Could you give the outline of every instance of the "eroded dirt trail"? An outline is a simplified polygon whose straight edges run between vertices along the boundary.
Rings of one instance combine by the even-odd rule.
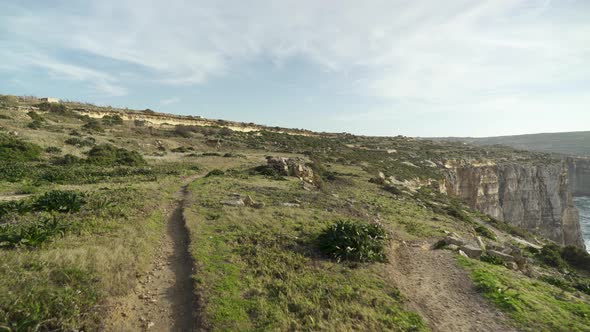
[[[183,216],[183,209],[187,193],[186,185],[177,193],[178,199],[177,205],[169,216],[166,233],[157,251],[156,257],[146,275],[139,278],[138,284],[132,293],[116,302],[106,322],[105,331],[111,331],[172,331],[196,331],[197,310],[192,278],[194,264],[188,251],[189,239]]]
[[[389,258],[391,263],[389,274],[393,283],[398,287],[404,296],[408,299],[410,308],[422,316],[433,331],[450,332],[494,331],[503,332],[516,330],[508,325],[506,316],[486,301],[476,290],[466,271],[457,265],[452,253],[445,250],[429,250],[429,243],[419,242],[413,243],[395,242]]]

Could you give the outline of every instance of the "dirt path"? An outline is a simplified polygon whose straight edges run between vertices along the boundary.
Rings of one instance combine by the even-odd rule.
[[[394,283],[409,301],[410,308],[422,316],[433,331],[450,332],[494,331],[503,332],[516,330],[508,326],[506,317],[478,294],[467,274],[461,267],[457,266],[452,252],[444,250],[430,250],[428,242],[410,243],[396,242],[390,256],[391,267],[389,273]]]
[[[106,323],[105,330],[110,331],[164,331],[196,331],[196,320],[197,304],[194,296],[192,276],[194,264],[188,251],[189,239],[183,216],[183,207],[187,193],[186,185],[177,193],[178,203],[169,217],[166,232],[157,251],[156,257],[146,275],[139,278],[137,286],[132,293],[116,302]],[[191,178],[189,182],[195,179]]]

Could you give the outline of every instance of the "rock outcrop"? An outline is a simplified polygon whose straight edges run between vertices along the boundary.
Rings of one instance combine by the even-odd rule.
[[[590,158],[575,158],[571,157],[566,159],[568,167],[569,178],[569,182],[571,190],[574,196],[590,196]]]
[[[565,162],[556,161],[551,163],[539,164],[528,164],[505,162],[496,164],[492,162],[478,163],[453,162],[446,164],[445,180],[440,189],[449,195],[459,197],[471,207],[495,218],[530,231],[536,232],[560,244],[584,247],[577,208],[575,208],[569,186],[568,166]]]
[[[268,167],[272,168],[278,172],[278,174],[285,176],[291,176],[296,177],[308,183],[314,184],[314,173],[311,167],[307,166],[304,160],[299,158],[270,157],[267,157],[267,163]]]

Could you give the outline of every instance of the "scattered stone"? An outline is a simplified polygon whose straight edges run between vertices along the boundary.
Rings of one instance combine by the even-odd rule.
[[[453,244],[459,246],[461,246],[465,244],[466,242],[462,239],[458,237],[454,234],[451,233],[445,237],[444,242],[448,245]]]
[[[451,245],[447,245],[445,248],[449,250],[455,251],[459,250],[459,246],[458,246],[454,244],[450,244]]]
[[[240,199],[236,199],[238,200],[229,200],[221,201],[221,204],[229,206],[234,206],[236,207],[245,206],[244,200]]]
[[[461,250],[458,251],[460,255],[466,258],[469,258],[469,256],[467,256],[467,254]]]
[[[287,207],[300,207],[300,204],[296,203],[281,203],[282,206]]]
[[[479,246],[482,251],[485,251],[486,250],[486,246],[484,242],[481,237],[482,236],[477,236],[477,238],[476,239]]]
[[[435,163],[430,160],[425,160],[424,159],[423,164],[427,166],[428,167],[435,168],[438,166]]]
[[[487,253],[488,255],[499,258],[505,262],[510,262],[514,261],[514,257],[505,253],[494,250],[488,250]]]
[[[481,257],[483,251],[479,248],[471,245],[465,245],[461,246],[461,251],[465,253],[469,258],[478,259]]]
[[[148,321],[146,328],[147,326],[147,330],[148,329],[154,326],[155,324],[155,323],[150,321],[149,323]]]

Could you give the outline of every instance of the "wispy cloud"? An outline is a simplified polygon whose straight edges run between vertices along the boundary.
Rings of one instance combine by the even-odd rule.
[[[74,80],[93,81],[96,89],[112,95],[126,93],[119,74],[94,62],[85,65],[72,63],[63,57],[63,53],[76,52],[135,67],[138,80],[178,86],[187,86],[206,83],[213,78],[222,77],[258,59],[267,59],[276,66],[283,66],[293,59],[303,59],[337,78],[340,87],[352,94],[405,104],[411,112],[432,104],[432,110],[467,109],[492,104],[498,96],[520,100],[522,107],[532,107],[536,89],[558,92],[560,86],[588,80],[590,76],[590,5],[584,1],[516,0],[482,0],[424,1],[378,0],[361,2],[353,0],[337,1],[290,0],[280,1],[209,1],[103,0],[52,8],[40,6],[28,8],[12,4],[14,15],[3,18],[0,29],[45,57],[30,62],[58,76]],[[544,99],[555,106],[574,96],[553,92],[554,98],[548,98]]]
[[[162,105],[169,105],[178,103],[182,100],[178,97],[171,97],[173,98],[165,99],[161,100],[160,103]]]

